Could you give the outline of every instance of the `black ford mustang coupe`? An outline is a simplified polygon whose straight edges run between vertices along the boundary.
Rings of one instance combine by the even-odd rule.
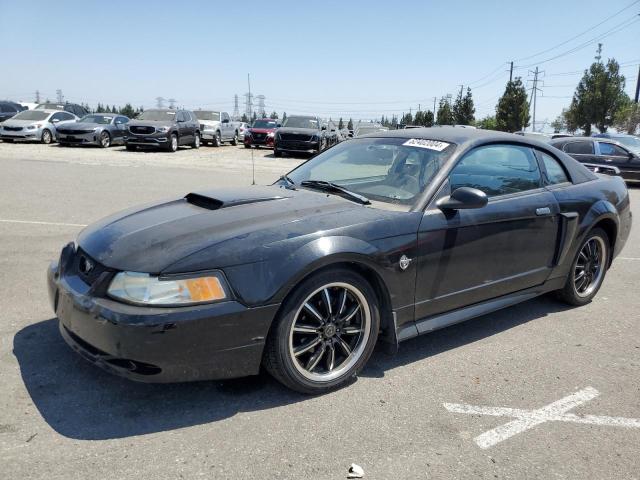
[[[49,294],[65,341],[84,357],[111,372],[139,381],[166,382],[226,378],[257,374],[262,365],[286,386],[305,393],[319,393],[345,384],[364,367],[377,341],[396,349],[398,342],[554,291],[568,304],[583,305],[595,296],[612,261],[624,246],[631,228],[630,198],[622,178],[596,175],[564,153],[544,143],[516,135],[447,127],[378,133],[338,144],[297,167],[271,186],[204,191],[122,212],[87,227],[48,269]]]

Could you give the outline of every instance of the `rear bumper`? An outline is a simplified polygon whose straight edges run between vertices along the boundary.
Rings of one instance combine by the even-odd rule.
[[[68,345],[86,359],[111,373],[137,381],[159,383],[231,378],[258,374],[266,335],[279,305],[249,308],[235,301],[181,308],[150,308],[124,304],[107,298],[93,296],[90,287],[74,274],[61,274],[57,262],[50,264],[47,275],[48,291],[51,304],[59,320],[61,335]]]

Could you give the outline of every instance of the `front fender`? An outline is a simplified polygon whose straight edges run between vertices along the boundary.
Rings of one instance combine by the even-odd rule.
[[[315,239],[301,246],[290,254],[259,262],[225,268],[225,272],[235,292],[245,304],[252,306],[282,302],[292,289],[309,274],[322,268],[339,263],[353,263],[372,271],[378,275],[386,287],[392,305],[406,305],[413,302],[415,282],[415,266],[413,261],[406,271],[399,270],[398,261],[404,252],[412,256],[415,252],[415,235],[400,236],[369,242],[347,236],[332,236]]]

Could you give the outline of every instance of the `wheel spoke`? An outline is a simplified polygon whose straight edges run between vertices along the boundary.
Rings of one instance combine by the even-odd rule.
[[[342,349],[345,353],[347,357],[351,354],[351,348],[348,343],[338,336],[337,339],[338,343]]]
[[[324,354],[326,350],[325,344],[324,346],[323,344],[322,348],[318,349],[309,359],[305,367],[307,370],[311,372],[317,366]]]
[[[359,310],[360,308],[360,304],[357,304],[351,312],[343,319],[342,320],[343,323],[348,323],[355,315]]]
[[[349,327],[345,327],[341,329],[341,333],[343,334],[352,335],[362,332],[362,328],[358,327],[350,326]]]
[[[314,316],[321,322],[323,322],[324,318],[320,314],[312,305],[307,302],[307,303],[304,304],[304,308],[308,311]]]
[[[329,372],[332,371],[335,365],[335,349],[333,345],[334,344],[330,344],[328,348],[328,352],[326,362],[326,367]]]
[[[293,331],[297,333],[317,334],[318,332],[318,327],[310,325],[298,324],[297,323],[294,327]]]
[[[323,298],[325,303],[327,314],[330,318],[332,315],[332,311],[331,300],[329,292],[327,288],[326,287],[323,291]]]
[[[347,296],[347,290],[343,288],[341,294],[340,305],[337,316],[340,317],[343,313],[346,302]]]
[[[584,270],[582,271],[578,274],[576,275],[574,280],[577,281],[581,279],[581,278],[585,276],[585,272]]]
[[[294,354],[296,357],[299,356],[312,349],[316,346],[321,343],[321,338],[319,335],[318,337],[314,339],[306,344],[295,349],[294,350]]]

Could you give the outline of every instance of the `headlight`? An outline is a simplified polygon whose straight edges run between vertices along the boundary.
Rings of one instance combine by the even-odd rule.
[[[28,130],[32,130],[36,128],[39,128],[39,126],[35,125],[29,125],[25,128]]]
[[[267,135],[267,137],[273,137],[275,136],[275,132],[269,132]]]
[[[157,126],[156,131],[160,133],[165,133],[169,131],[169,127],[158,127]]]
[[[180,279],[164,279],[144,273],[130,272],[121,272],[114,277],[108,289],[108,293],[111,297],[131,303],[165,306],[172,305],[189,305],[216,302],[228,298],[222,275],[214,272],[203,276]]]

